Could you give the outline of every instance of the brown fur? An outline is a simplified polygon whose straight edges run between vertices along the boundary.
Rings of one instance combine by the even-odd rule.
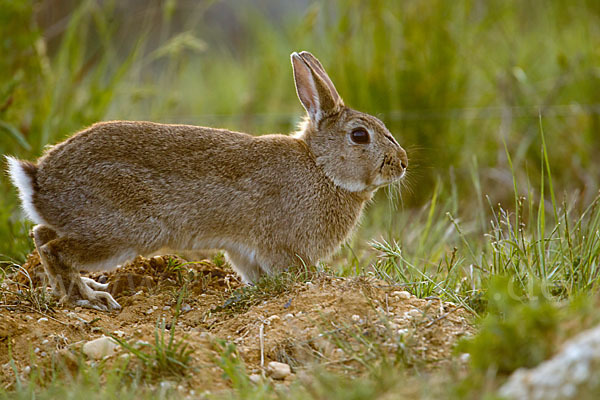
[[[378,187],[399,179],[407,164],[406,154],[378,119],[345,107],[319,62],[309,52],[291,55],[298,94],[309,115],[304,128],[297,136],[271,135],[256,137],[243,133],[204,127],[121,121],[98,123],[50,149],[36,164],[20,164],[34,184],[32,204],[43,219],[34,231],[35,242],[55,291],[78,304],[104,309],[120,307],[107,293],[94,290],[102,285],[80,279],[77,270],[107,270],[138,254],[150,254],[164,247],[176,249],[224,248],[235,269],[248,281],[254,281],[263,273],[271,273],[300,263],[313,264],[335,250],[352,232],[366,203]],[[360,126],[369,130],[372,140],[367,146],[350,142],[349,131]]]

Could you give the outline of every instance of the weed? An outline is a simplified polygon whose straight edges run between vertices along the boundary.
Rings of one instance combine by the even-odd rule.
[[[222,306],[214,308],[211,312],[216,312],[239,313],[262,301],[290,291],[295,284],[309,281],[317,276],[317,272],[307,267],[300,268],[291,270],[272,275],[263,275],[255,284],[244,286],[233,291],[229,297],[224,302]]]
[[[179,316],[181,306],[187,287],[184,286],[181,290],[177,303],[174,316],[169,324],[159,318],[157,321],[154,334],[154,343],[150,344],[142,343],[140,347],[122,340],[114,335],[108,333],[117,343],[132,354],[141,363],[144,376],[151,379],[168,376],[181,377],[191,368],[191,364],[193,351],[184,340],[175,340],[176,323]]]
[[[520,287],[508,279],[499,277],[492,280],[487,297],[488,301],[488,314],[484,317],[479,325],[479,331],[473,339],[463,341],[458,350],[471,354],[471,362],[473,367],[479,370],[486,370],[491,369],[501,374],[507,374],[521,367],[532,367],[551,355],[556,345],[560,320],[558,308],[541,289],[537,284],[533,290],[534,296],[521,291]]]
[[[56,299],[48,293],[45,284],[35,286],[32,278],[27,270],[21,266],[11,261],[2,261],[0,264],[0,294],[3,306],[22,307],[43,314],[47,312],[53,312],[56,305]],[[15,279],[18,275],[25,277],[25,284]]]

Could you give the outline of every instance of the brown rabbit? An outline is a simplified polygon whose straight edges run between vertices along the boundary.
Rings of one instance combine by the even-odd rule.
[[[8,157],[10,177],[18,188],[25,213],[35,222],[34,240],[53,289],[65,301],[102,310],[119,309],[119,305],[106,290],[107,285],[80,276],[79,271],[110,270],[138,255],[150,254],[161,248],[182,249],[219,248],[225,250],[230,263],[246,282],[256,281],[263,273],[271,274],[301,263],[312,264],[334,251],[352,232],[366,203],[378,188],[402,178],[407,166],[407,155],[379,119],[346,107],[319,61],[309,52],[291,54],[297,94],[308,114],[301,131],[292,136],[274,134],[255,137],[245,133],[197,126],[118,121],[95,124],[48,150],[36,164]]]

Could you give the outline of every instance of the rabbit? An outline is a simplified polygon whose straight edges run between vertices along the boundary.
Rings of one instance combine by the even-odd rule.
[[[139,255],[151,254],[162,248],[189,250],[215,248],[224,250],[228,261],[246,283],[256,282],[262,274],[270,274],[303,264],[311,265],[331,254],[350,236],[365,206],[377,189],[401,179],[405,174],[408,163],[407,154],[379,119],[346,107],[322,65],[310,52],[291,53],[291,60],[297,95],[307,114],[299,132],[292,135],[273,134],[258,136],[216,128],[146,122],[111,121],[97,123],[49,149],[34,163],[7,157],[9,175],[18,190],[25,214],[34,222],[33,237],[50,284],[61,302],[108,311],[117,310],[121,307],[107,291],[108,285],[81,276],[80,271],[105,271],[113,269]]]

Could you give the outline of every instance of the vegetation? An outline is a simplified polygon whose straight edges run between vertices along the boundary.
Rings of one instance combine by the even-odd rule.
[[[477,398],[495,388],[507,373],[521,366],[533,366],[550,355],[559,340],[598,319],[593,310],[600,281],[600,165],[595,158],[600,151],[600,3],[591,0],[535,2],[494,0],[426,1],[312,1],[284,6],[276,2],[243,3],[230,1],[190,3],[152,2],[143,9],[126,2],[85,0],[64,11],[68,18],[54,21],[44,2],[0,0],[0,126],[0,153],[34,160],[46,148],[95,121],[115,119],[147,120],[215,126],[260,133],[293,131],[303,113],[294,92],[288,58],[291,51],[308,49],[320,58],[348,105],[379,116],[409,153],[409,176],[401,191],[380,191],[352,242],[344,246],[327,270],[340,275],[373,275],[398,285],[420,297],[435,296],[461,305],[472,313],[478,334],[458,347],[470,355],[471,365],[467,373],[450,368],[432,381],[399,365],[373,360],[368,375],[348,382],[344,377],[317,371],[312,379],[291,386],[285,398],[374,398],[392,393],[406,396]],[[119,370],[98,371],[82,365],[80,377],[67,385],[56,379],[44,387],[19,382],[15,393],[0,392],[0,398],[62,397],[119,398],[161,397],[166,394],[136,382],[121,387]],[[18,268],[34,245],[27,234],[31,227],[19,210],[16,192],[4,174],[0,181],[0,251],[6,268]],[[131,348],[142,364],[184,375],[191,353],[161,324],[151,353]],[[283,389],[250,382],[233,344],[220,341],[223,357],[216,362],[232,380],[231,398],[277,398]],[[222,311],[235,312],[286,290],[289,282],[308,279],[308,271],[269,278],[226,299]],[[30,286],[11,294],[42,312],[47,301]],[[411,389],[399,384],[398,376],[405,377]]]

